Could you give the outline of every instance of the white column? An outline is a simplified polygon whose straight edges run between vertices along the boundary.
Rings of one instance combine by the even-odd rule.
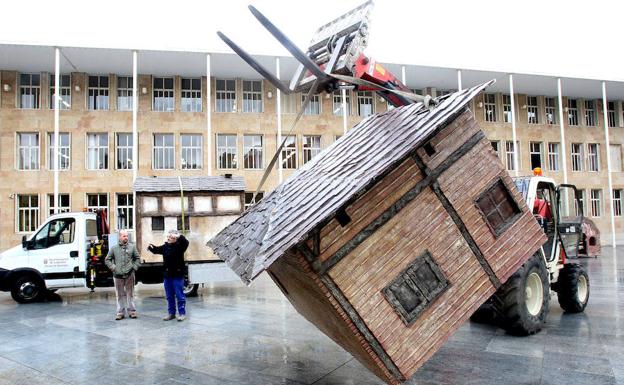
[[[603,114],[605,138],[606,151],[607,165],[608,179],[609,199],[610,215],[611,223],[612,241],[612,245],[615,249],[616,246],[615,223],[613,204],[612,168],[610,157],[610,141],[609,137],[608,114],[607,110],[608,106],[607,102],[606,85],[605,81],[602,81]]]
[[[562,86],[561,79],[559,78],[557,79],[558,99],[559,118],[560,128],[561,154],[562,167],[563,171],[563,183],[566,184],[568,183],[567,162],[566,147],[564,125],[563,102],[562,90]]]
[[[277,130],[277,139],[276,148],[280,148],[279,147],[282,141],[281,108],[281,91],[278,89],[276,89],[276,108]],[[281,156],[281,152],[278,156],[278,180],[280,184],[283,182],[283,166]],[[277,79],[280,79],[280,61],[277,56],[275,60],[276,66],[276,75]]]
[[[59,166],[58,162],[60,153],[59,148],[60,142],[59,138],[60,118],[60,73],[60,50],[57,46],[55,49],[55,73],[54,96],[54,136],[53,140],[54,152],[53,156],[54,182],[53,192],[54,214],[58,213],[59,207]]]
[[[206,104],[206,114],[207,144],[207,157],[208,161],[207,163],[208,175],[212,175],[212,155],[213,157],[212,148],[212,137],[211,114],[212,103],[211,100],[211,58],[210,54],[206,54],[206,68],[207,82],[206,89],[207,87]]]
[[[346,94],[347,90],[342,88],[341,92],[342,104],[342,108],[343,128],[343,134],[347,134],[347,117],[348,113],[346,99]]]
[[[516,123],[515,110],[514,94],[513,81],[513,75],[509,73],[509,84],[510,96],[511,110],[512,132],[512,138],[514,151],[513,154],[513,160],[515,172],[515,176],[519,176],[519,164],[518,159],[519,147],[517,143]]]
[[[133,186],[137,177],[138,171],[138,115],[138,54],[137,50],[133,50],[132,55],[133,60],[132,69],[132,82],[133,80],[132,89],[132,159],[133,181]],[[137,209],[136,193],[133,187],[133,196],[132,225],[136,235],[137,222],[136,221],[136,207]]]
[[[404,65],[400,67],[402,68],[401,69],[402,81],[403,85],[407,86],[406,83],[406,69]]]
[[[463,89],[462,86],[462,73],[460,69],[457,70],[457,75],[458,91],[461,91]]]

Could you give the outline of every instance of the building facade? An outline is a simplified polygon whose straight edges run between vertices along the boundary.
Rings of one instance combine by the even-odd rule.
[[[278,95],[277,90],[251,71],[233,55],[171,52],[138,52],[137,87],[133,87],[133,50],[61,48],[58,171],[54,172],[54,47],[0,45],[0,252],[15,245],[54,212],[54,174],[58,175],[59,211],[107,208],[111,229],[134,228],[134,202],[132,187],[134,176],[218,175],[228,173],[245,177],[249,201],[278,146],[279,133],[287,142],[281,152],[281,170],[274,170],[261,190],[269,191],[365,117],[392,108],[372,92],[346,91],[346,112],[341,93],[315,95],[291,134],[287,134],[306,95]],[[500,80],[494,88],[476,98],[470,107],[510,174],[529,175],[535,167],[541,167],[545,176],[578,185],[586,214],[596,222],[606,242],[611,240],[611,220],[615,223],[616,240],[624,240],[622,149],[624,142],[624,83],[609,82],[606,110],[600,93],[601,81],[525,75],[514,83],[516,92],[510,94],[511,77],[498,73],[391,64],[387,67],[416,92],[438,96],[459,88],[462,74],[466,87],[495,77]],[[280,57],[283,80],[294,74],[294,61]],[[134,171],[133,150],[136,145],[139,165]],[[133,120],[134,100],[138,100],[135,124]],[[609,190],[608,162],[611,170],[612,186]],[[559,99],[557,80],[564,85]],[[516,141],[514,145],[512,120],[515,120]],[[271,66],[275,57],[262,57]],[[605,133],[609,132],[608,147]]]

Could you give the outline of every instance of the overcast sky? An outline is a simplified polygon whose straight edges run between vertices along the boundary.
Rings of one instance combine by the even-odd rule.
[[[624,1],[595,0],[591,1],[535,0],[512,1],[496,0],[471,1],[377,0],[373,9],[369,44],[366,53],[379,61],[522,73],[529,73],[624,81],[622,38]],[[364,2],[359,0],[279,1],[275,0],[175,1],[153,0],[149,1],[109,0],[100,2],[76,0],[36,1],[27,2],[9,1],[2,4],[3,19],[0,23],[0,41],[74,46],[229,52],[229,48],[218,39],[215,31],[220,30],[253,54],[289,55],[255,19],[247,9],[247,4],[253,4],[304,50],[316,28]]]

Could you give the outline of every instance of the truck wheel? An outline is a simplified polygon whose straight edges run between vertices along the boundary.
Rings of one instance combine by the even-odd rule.
[[[501,286],[495,294],[494,303],[497,308],[497,313],[501,316],[500,325],[509,333],[515,335],[530,335],[539,332],[546,320],[549,308],[550,291],[549,276],[544,260],[540,254],[536,253],[513,274],[505,284]]]
[[[31,274],[30,274],[19,277],[13,284],[11,290],[11,296],[16,302],[25,304],[38,301],[42,297],[45,292],[45,284],[40,278]]]
[[[575,313],[583,312],[588,302],[590,290],[589,279],[587,272],[582,265],[575,263],[570,263],[565,265],[560,272],[556,287],[558,295],[558,301],[561,307],[566,312]]]
[[[183,290],[186,297],[195,297],[197,296],[199,284],[194,284],[190,283],[187,279],[185,279],[184,284],[184,288]]]

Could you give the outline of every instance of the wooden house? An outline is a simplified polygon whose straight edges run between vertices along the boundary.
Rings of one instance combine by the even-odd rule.
[[[209,242],[210,246],[247,284],[265,270],[297,310],[380,378],[389,383],[400,383],[409,378],[426,362],[464,321],[545,242],[545,237],[475,119],[469,105],[473,98],[487,87],[489,83],[442,97],[436,107],[427,110],[421,103],[395,109],[369,117],[325,150]]]

